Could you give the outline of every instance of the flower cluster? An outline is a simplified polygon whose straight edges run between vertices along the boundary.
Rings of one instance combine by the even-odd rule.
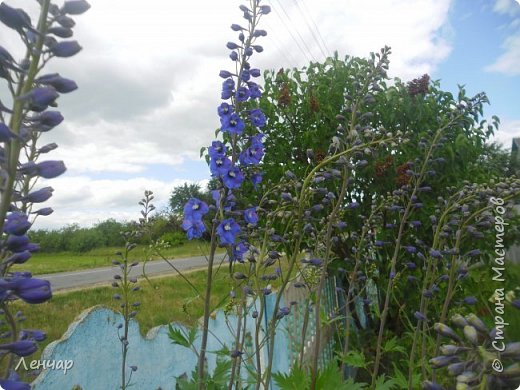
[[[501,329],[494,328],[490,330],[480,318],[474,314],[470,314],[465,317],[456,313],[451,319],[452,324],[463,333],[461,334],[443,323],[436,323],[433,328],[440,336],[450,339],[450,344],[445,344],[440,347],[441,355],[430,359],[430,365],[437,370],[446,368],[449,376],[455,378],[457,389],[482,388],[487,385],[487,388],[514,388],[520,379],[520,342],[504,343]],[[433,382],[427,381],[423,385],[423,389],[443,389],[443,387]],[[504,367],[506,361],[508,365]]]
[[[212,177],[217,180],[219,185],[213,195],[219,215],[219,221],[216,231],[222,245],[232,246],[235,259],[241,260],[247,249],[247,243],[243,241],[236,242],[242,231],[240,223],[236,218],[236,204],[233,192],[239,190],[248,180],[255,188],[263,180],[259,166],[264,155],[263,133],[259,132],[266,124],[265,114],[257,107],[257,101],[261,96],[261,87],[253,80],[261,75],[260,69],[251,67],[250,60],[254,53],[263,52],[262,46],[256,44],[257,38],[265,36],[267,32],[256,28],[261,16],[270,13],[270,6],[260,5],[260,1],[253,1],[251,8],[243,5],[240,8],[247,23],[246,27],[236,24],[231,25],[231,29],[238,33],[238,42],[228,42],[226,47],[232,51],[229,56],[235,66],[235,71],[221,70],[219,76],[223,78],[221,96],[222,102],[217,108],[220,125],[218,132],[222,134],[223,140],[215,140],[207,149],[207,158]],[[202,217],[210,210],[207,204],[193,197],[185,204],[182,228],[187,232],[188,239],[200,238],[206,230]],[[257,209],[253,207],[239,213],[247,226],[255,226],[258,221]],[[234,215],[227,216],[223,213],[229,213]]]
[[[53,188],[49,186],[33,189],[39,178],[52,179],[66,172],[65,162],[55,160],[37,161],[41,157],[57,148],[55,142],[37,147],[37,142],[43,132],[48,132],[58,126],[64,119],[60,112],[51,108],[57,107],[57,99],[62,95],[77,90],[77,83],[56,73],[40,74],[47,62],[54,57],[71,57],[82,49],[76,40],[57,40],[72,37],[75,23],[71,16],[80,15],[91,7],[85,0],[68,0],[60,7],[47,0],[40,1],[41,13],[38,26],[33,26],[31,18],[22,8],[14,8],[4,3],[0,4],[0,22],[20,38],[26,49],[26,57],[17,62],[5,47],[0,46],[0,77],[6,83],[11,96],[10,106],[0,102],[0,305],[6,320],[9,330],[3,334],[10,338],[12,342],[0,344],[0,354],[11,353],[20,356],[27,356],[37,349],[36,342],[44,339],[46,335],[42,331],[21,329],[17,331],[17,323],[24,320],[23,314],[11,316],[9,303],[13,300],[20,299],[29,304],[43,303],[52,297],[51,287],[48,281],[35,278],[28,272],[12,272],[12,266],[26,263],[40,246],[31,242],[27,233],[37,217],[50,215],[53,211],[50,207],[34,207],[49,199],[53,193]],[[27,389],[31,387],[21,382],[13,372],[7,379],[0,379],[0,387]]]

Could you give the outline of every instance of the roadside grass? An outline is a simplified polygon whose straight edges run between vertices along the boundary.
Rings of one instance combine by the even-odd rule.
[[[98,248],[88,252],[84,253],[61,252],[57,253],[34,253],[32,257],[27,263],[13,266],[12,271],[29,271],[36,275],[52,273],[83,270],[100,267],[111,266],[112,260],[116,258],[115,253],[124,249],[110,246],[105,248]],[[199,256],[203,253],[207,253],[208,243],[197,240],[192,241],[188,241],[178,246],[169,248],[162,250],[163,255],[169,259],[183,258],[194,256]],[[147,253],[148,248],[144,246],[137,246],[130,254],[130,258],[134,261],[142,261],[149,256]],[[152,256],[153,259],[159,259],[159,256]]]

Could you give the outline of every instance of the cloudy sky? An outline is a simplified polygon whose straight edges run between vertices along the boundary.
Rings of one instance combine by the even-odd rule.
[[[56,213],[37,222],[39,228],[56,228],[73,223],[90,225],[108,218],[136,219],[139,212],[138,202],[145,188],[154,191],[158,208],[164,207],[173,187],[187,181],[198,182],[209,179],[208,167],[198,158],[200,148],[209,144],[219,123],[216,113],[220,95],[219,69],[231,68],[225,43],[236,38],[229,26],[233,23],[241,23],[240,0],[187,0],[89,0],[93,8],[76,19],[75,37],[84,48],[76,57],[65,60],[55,59],[49,68],[77,81],[80,89],[59,99],[60,109],[67,120],[46,136],[46,141],[59,143],[59,147],[52,155],[52,159],[64,159],[68,168],[66,175],[40,185],[50,185],[56,190],[48,204]],[[487,116],[498,115],[503,123],[497,139],[509,147],[513,136],[520,136],[520,3],[516,0],[262,0],[274,9],[264,20],[263,27],[269,34],[263,40],[264,52],[252,58],[253,65],[262,69],[301,66],[311,61],[321,61],[336,50],[341,55],[365,56],[387,44],[392,47],[390,76],[407,80],[429,73],[433,79],[441,79],[441,88],[455,92],[458,84],[465,84],[469,94],[485,91],[492,102],[486,111]],[[0,44],[21,56],[21,48],[13,31],[0,25]],[[5,0],[10,6],[34,9],[34,0]]]

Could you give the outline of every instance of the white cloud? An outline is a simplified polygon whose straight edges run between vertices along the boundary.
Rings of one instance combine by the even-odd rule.
[[[502,45],[505,51],[502,55],[500,55],[494,63],[485,68],[487,71],[491,71],[503,73],[507,75],[513,76],[520,75],[520,68],[518,64],[520,63],[520,34],[508,36],[503,45]]]
[[[496,0],[493,10],[494,11],[500,14],[507,14],[511,16],[515,16],[520,14],[520,2],[517,0]]]
[[[515,138],[520,137],[520,119],[502,119],[498,130],[492,140],[504,146],[506,149],[510,149],[512,145],[512,139]]]
[[[68,224],[77,223],[84,225],[91,225],[109,218],[113,218],[117,220],[138,220],[141,208],[138,203],[143,196],[145,190],[152,190],[155,198],[153,202],[158,211],[167,206],[170,193],[175,187],[186,183],[195,183],[194,181],[179,179],[168,181],[157,180],[140,177],[124,180],[95,180],[85,176],[66,176],[48,181],[42,181],[41,186],[51,185],[55,190],[50,200],[45,203],[45,207],[53,207],[54,213],[46,217],[38,217],[34,228],[57,228]],[[202,187],[206,186],[208,181],[197,182]]]
[[[505,40],[501,46],[505,51],[496,59],[494,63],[485,68],[486,71],[497,72],[512,76],[520,75],[520,69],[518,65],[520,58],[520,3],[514,0],[496,0],[493,11],[499,14],[506,15],[512,19],[507,27],[507,28],[513,31]]]
[[[137,176],[152,164],[164,164],[178,167],[189,159],[198,159],[199,149],[211,142],[217,124],[216,107],[219,103],[220,88],[219,69],[231,68],[225,43],[237,37],[229,28],[230,24],[242,22],[238,1],[219,2],[212,0],[186,1],[156,0],[89,0],[92,7],[87,13],[76,18],[75,37],[85,49],[71,59],[57,59],[50,62],[48,71],[56,71],[76,81],[80,88],[72,94],[59,97],[59,104],[66,121],[44,137],[46,142],[57,142],[60,146],[48,158],[64,160],[72,176],[50,182],[57,189],[51,203],[57,206],[53,224],[64,222],[84,222],[117,214],[127,217],[129,208],[114,206],[109,212],[105,205],[117,199],[116,206],[127,199],[126,207],[138,201],[146,184],[161,184],[141,178],[122,181],[94,181],[89,175],[105,171],[131,173]],[[316,22],[329,50],[337,50],[342,58],[346,54],[364,57],[386,45],[393,47],[389,75],[410,79],[433,71],[451,52],[448,16],[452,0],[392,0],[382,2],[378,0],[308,0],[304,3],[271,0],[273,11],[262,24],[269,34],[261,43],[266,50],[251,61],[261,69],[300,66],[307,65],[309,56],[319,60],[324,58],[308,26],[313,27],[309,15]],[[0,26],[2,44],[15,52],[19,49],[14,32]],[[301,52],[286,28],[291,30],[296,39],[301,35],[312,53]],[[35,7],[35,0],[7,0],[10,5]],[[74,208],[69,206],[74,198]]]

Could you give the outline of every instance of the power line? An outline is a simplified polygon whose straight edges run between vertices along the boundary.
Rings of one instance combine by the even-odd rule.
[[[294,61],[292,56],[289,51],[283,50],[283,44],[281,43],[276,39],[275,40],[276,34],[268,33],[267,37],[268,37],[269,40],[273,42],[276,47],[276,48],[287,61],[288,62],[288,66],[293,66],[296,64]],[[270,31],[274,31],[269,23],[267,23],[267,20],[264,20],[264,23],[266,23],[267,30]]]
[[[296,28],[296,32],[308,53],[309,53],[310,57],[310,59],[306,55],[308,61],[316,60],[306,42],[301,35],[298,30]],[[281,17],[279,13],[277,13],[281,20],[284,25],[289,32],[294,41],[296,42],[299,48],[303,51],[303,50],[298,42],[298,41],[294,36],[291,30],[288,26],[288,24],[284,22],[283,18]],[[277,1],[280,6],[280,8],[283,12],[287,18],[290,24],[292,20],[285,9],[282,4],[283,3],[278,0]],[[276,7],[272,6],[274,7],[272,8],[276,10]],[[272,4],[273,0],[271,0]]]
[[[308,8],[304,0],[300,0],[304,7],[307,12],[308,15],[317,32],[319,37],[320,37],[322,43],[326,50],[329,54],[329,56],[331,56],[331,52],[328,48],[326,43],[317,25],[312,16],[312,14]]]
[[[298,2],[298,0],[293,0],[296,5],[300,13],[303,17],[305,21],[305,23],[311,33],[311,34],[319,48],[324,57],[328,57],[327,56],[326,50],[324,50],[323,46],[318,39],[316,34],[314,30],[312,28],[307,17],[304,13]],[[319,34],[319,29],[318,32]]]

